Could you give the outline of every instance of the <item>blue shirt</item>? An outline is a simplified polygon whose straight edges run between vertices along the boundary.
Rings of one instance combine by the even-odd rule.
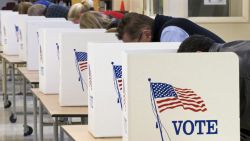
[[[176,26],[169,26],[165,28],[164,28],[161,34],[160,42],[182,42],[187,38],[189,37],[188,33],[187,33],[182,29]]]
[[[47,8],[51,3],[52,5],[52,2],[45,0],[39,0],[33,3],[34,4],[41,4],[46,6]]]

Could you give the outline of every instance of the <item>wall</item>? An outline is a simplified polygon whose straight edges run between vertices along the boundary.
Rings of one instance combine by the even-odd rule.
[[[250,21],[249,21],[246,23],[207,23],[199,24],[202,26],[208,29],[222,37],[223,39],[227,41],[238,40],[250,40]],[[172,15],[176,16],[187,15],[186,13],[187,9],[185,5],[187,4],[187,0],[164,0],[164,5],[166,10],[168,6],[171,6],[171,9],[175,11],[171,13],[170,13],[165,10],[164,11],[165,15]],[[130,0],[131,11],[136,12],[141,11],[143,3],[143,1],[141,0]],[[237,9],[235,9],[235,7],[242,8],[241,6],[236,6],[236,4],[233,10],[233,11],[237,11]],[[231,0],[233,6],[236,3],[233,3],[239,0],[237,0]],[[240,13],[234,12],[234,15],[242,15],[242,13]],[[250,1],[249,3],[249,17],[250,15]],[[179,8],[174,8],[174,7],[178,7]],[[250,16],[249,19],[250,20]]]
[[[246,23],[213,23],[199,24],[202,26],[216,33],[222,37],[227,41],[238,40],[250,40],[250,21],[249,21]],[[249,9],[249,17],[250,15],[250,8]],[[249,2],[249,7],[250,7],[250,3]],[[249,19],[250,20],[250,16]]]

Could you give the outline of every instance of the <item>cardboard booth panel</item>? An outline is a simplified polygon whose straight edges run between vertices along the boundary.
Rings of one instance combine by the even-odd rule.
[[[43,93],[47,93],[52,94],[59,93],[59,44],[58,46],[59,40],[59,36],[61,32],[73,31],[80,30],[78,25],[74,24],[69,24],[67,28],[45,28],[39,29],[38,35],[39,41],[39,88]]]
[[[10,10],[0,10],[0,45],[2,45],[3,41],[3,40],[2,36],[3,38],[2,33],[2,23],[1,25],[2,21],[2,16],[3,14],[1,13],[10,12],[14,12]],[[1,48],[0,50],[2,51]]]
[[[27,61],[27,23],[30,21],[44,21],[45,19],[45,17],[43,16],[23,16],[18,18],[17,23],[18,24],[20,37],[18,38],[20,39],[19,44],[19,58],[24,61]],[[35,36],[31,38],[35,40]]]
[[[15,32],[15,28],[14,24],[15,18],[12,18],[16,15],[18,15],[18,13],[16,12],[6,12],[2,13],[1,17],[2,25],[1,23],[3,34],[3,51],[4,53],[9,55],[13,55],[17,54],[17,51],[15,49],[17,43],[16,42]]]
[[[123,54],[124,83],[125,87],[123,95],[123,103],[125,104],[123,109],[124,115],[123,119],[124,127],[124,141],[151,141],[155,140],[160,141],[202,141],[240,141],[239,108],[239,68],[238,57],[232,53],[211,53],[175,54],[153,53],[140,53],[133,51]]]
[[[39,52],[38,35],[38,29],[41,28],[71,28],[73,25],[73,23],[68,21],[50,21],[44,20],[46,21],[29,21],[27,25],[27,69],[30,70],[38,70],[39,68],[39,55],[38,57]]]
[[[121,94],[123,85],[122,80],[121,61],[122,63],[121,56],[122,51],[129,49],[134,50],[145,50],[149,51],[156,50],[160,50],[164,52],[176,52],[177,48],[179,47],[179,43],[89,43],[88,50],[89,56],[88,60],[89,64],[89,113],[89,131],[96,137],[115,137],[122,136],[122,111]]]
[[[5,46],[4,44],[4,53],[8,55],[18,55],[19,51],[19,46],[20,36],[21,38],[20,33],[22,31],[20,31],[18,23],[16,19],[19,19],[19,17],[25,17],[28,15],[10,15],[12,16],[8,16],[5,18],[5,22],[7,26],[6,27],[6,39],[7,41]]]
[[[91,29],[93,30],[84,30],[80,32],[64,33],[61,34],[60,61],[60,75],[59,98],[59,102],[61,106],[84,106],[88,105],[88,89],[87,85],[88,81],[88,76],[87,43],[90,42],[118,42],[118,41],[114,33],[104,33],[104,30]]]

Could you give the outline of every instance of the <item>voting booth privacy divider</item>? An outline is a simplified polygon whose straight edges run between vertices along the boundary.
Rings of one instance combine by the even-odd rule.
[[[63,18],[55,18],[53,19],[49,18],[43,21],[29,21],[27,25],[27,36],[28,34],[27,41],[27,69],[30,70],[38,70],[39,68],[39,59],[38,55],[39,53],[38,34],[38,29],[41,28],[71,28],[76,25],[69,21],[67,21]]]
[[[2,16],[3,14],[1,13],[10,12],[14,12],[10,10],[0,10],[0,44],[1,46],[3,42],[3,38],[2,33],[3,35],[2,30]],[[2,51],[2,47],[0,50]]]
[[[89,43],[88,48],[89,58],[89,99],[89,110],[88,114],[89,118],[88,125],[89,130],[93,135],[95,137],[117,137],[122,136],[122,107],[121,95],[123,88],[121,63],[122,63],[121,53],[125,50],[145,50],[149,51],[156,50],[160,50],[163,52],[176,52],[177,48],[179,47],[179,43],[116,43]],[[147,62],[144,63],[147,64]]]
[[[18,54],[17,47],[17,39],[15,35],[15,25],[14,23],[16,19],[16,16],[18,16],[18,13],[16,12],[2,12],[1,15],[1,21],[2,21],[1,25],[1,29],[3,32],[3,37],[2,35],[3,41],[2,43],[3,47],[3,52],[8,55],[16,55]]]
[[[1,47],[0,45],[0,51],[3,51],[3,45],[4,41],[3,43],[4,39],[3,34],[2,28],[3,30],[2,23],[2,15],[4,15],[4,13],[9,12],[14,12],[10,10],[0,10],[0,43]]]
[[[238,57],[232,53],[185,53],[181,54],[153,53],[141,53],[134,51],[127,51],[123,56],[123,63],[124,81],[125,89],[123,95],[123,100],[124,106],[123,110],[124,114],[123,120],[124,134],[123,140],[126,141],[240,141],[239,100],[239,68]]]
[[[61,106],[84,106],[88,105],[88,63],[87,42],[119,42],[117,38],[114,33],[104,33],[104,30],[90,29],[92,30],[84,30],[81,32],[63,33],[61,34],[60,61],[60,75],[59,98],[59,102]]]
[[[20,38],[19,43],[19,58],[24,61],[27,61],[27,33],[28,29],[27,31],[27,25],[29,21],[43,21],[47,19],[43,16],[22,16],[17,19],[17,25],[19,28],[19,33],[20,35],[19,40]],[[35,41],[37,36],[32,37],[33,41],[34,39]]]
[[[38,35],[39,41],[39,87],[40,91],[46,94],[52,94],[59,93],[59,51],[60,49],[58,43],[59,43],[60,33],[70,31],[68,32],[73,31],[80,30],[79,25],[75,24],[69,24],[67,28],[45,28],[39,29]]]

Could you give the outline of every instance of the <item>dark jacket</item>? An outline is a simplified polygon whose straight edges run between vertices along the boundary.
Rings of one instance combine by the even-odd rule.
[[[235,41],[233,42],[226,43],[224,44],[216,44],[216,43],[210,48],[209,52],[233,52],[237,54],[239,58],[240,76],[240,124],[241,130],[246,130],[249,132],[247,136],[248,136],[247,139],[241,141],[250,141],[250,41]]]
[[[217,43],[225,43],[225,41],[223,40],[218,36],[212,32],[198,25],[187,19],[183,18],[175,18],[168,16],[161,15],[157,15],[155,18],[153,29],[153,36],[154,34],[152,41],[155,42],[159,42],[160,40],[161,34],[164,29],[165,28],[169,26],[176,26],[184,30],[189,36],[194,35],[203,35],[212,39]]]

